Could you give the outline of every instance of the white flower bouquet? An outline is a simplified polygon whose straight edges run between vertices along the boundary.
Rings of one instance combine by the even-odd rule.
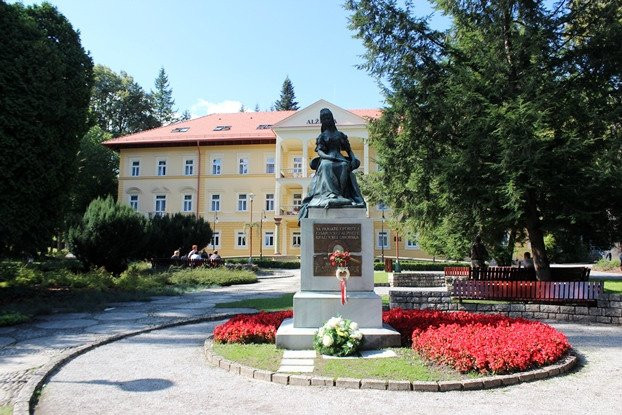
[[[333,317],[326,322],[317,332],[314,338],[314,348],[322,354],[342,357],[351,355],[357,352],[361,344],[363,336],[356,322],[338,317]]]

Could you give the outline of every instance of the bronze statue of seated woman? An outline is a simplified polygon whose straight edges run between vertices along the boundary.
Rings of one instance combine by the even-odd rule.
[[[316,172],[309,186],[307,196],[302,202],[298,217],[299,220],[308,216],[308,208],[313,207],[331,208],[354,207],[366,207],[365,201],[362,196],[353,172],[360,166],[360,162],[355,156],[346,135],[337,130],[332,113],[329,109],[325,108],[320,111],[321,133],[316,140],[316,151],[318,156],[311,161],[310,166]],[[347,153],[347,157],[343,155],[342,151]]]

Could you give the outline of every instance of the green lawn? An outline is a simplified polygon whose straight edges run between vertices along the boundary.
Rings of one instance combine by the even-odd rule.
[[[387,358],[365,359],[361,358],[347,359],[325,359],[316,357],[313,375],[334,378],[367,378],[389,380],[427,381],[452,380],[475,376],[471,374],[463,375],[452,369],[443,366],[426,364],[409,348],[393,348],[398,357],[393,358]],[[216,354],[235,362],[260,369],[274,371],[278,369],[283,355],[283,349],[277,349],[274,344],[224,344],[214,343],[213,349]]]
[[[374,283],[377,284],[387,284],[388,282],[388,273],[384,271],[374,271]]]
[[[287,294],[277,297],[269,298],[249,299],[230,302],[220,303],[215,304],[217,308],[254,308],[263,311],[276,311],[292,309],[293,307],[293,293]],[[383,305],[389,305],[389,295],[381,295]]]
[[[243,365],[265,370],[276,371],[280,366],[283,354],[283,349],[277,349],[274,344],[240,344],[236,343],[230,344],[226,344],[214,343],[213,348],[214,353],[228,360],[234,361]]]
[[[622,280],[604,280],[604,284],[605,292],[612,293],[622,294]]]
[[[293,306],[293,293],[289,293],[278,297],[266,298],[249,299],[230,302],[220,303],[215,304],[217,308],[253,308],[264,311],[275,311],[291,309]]]
[[[0,406],[0,415],[11,415],[13,414],[13,410],[12,407],[8,406]]]

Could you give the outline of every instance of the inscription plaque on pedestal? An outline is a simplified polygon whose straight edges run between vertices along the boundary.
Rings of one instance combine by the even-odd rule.
[[[356,253],[361,252],[361,224],[335,224],[317,223],[313,225],[314,237],[313,241],[314,245],[313,253],[332,253],[337,247],[341,247],[343,251],[348,251],[352,253]]]
[[[329,264],[329,255],[337,249],[351,253],[351,260],[348,266],[351,277],[358,277],[362,276],[361,235],[361,225],[357,223],[356,224],[322,223],[314,223],[313,228],[314,235],[313,242],[313,276],[319,276],[334,277],[336,269]]]

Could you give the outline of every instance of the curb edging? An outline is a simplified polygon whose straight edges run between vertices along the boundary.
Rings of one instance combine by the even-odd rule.
[[[551,377],[562,375],[570,371],[578,363],[578,358],[571,349],[567,356],[557,362],[547,366],[512,374],[490,376],[490,377],[457,381],[414,381],[370,379],[342,378],[333,379],[325,377],[275,372],[248,367],[232,361],[227,360],[213,352],[213,342],[210,337],[204,342],[204,352],[206,361],[215,367],[223,369],[235,374],[251,378],[284,385],[301,386],[326,386],[353,389],[371,389],[397,391],[439,392],[454,391],[463,391],[480,390],[504,387],[521,383],[531,382]],[[236,366],[240,370],[235,370]]]

